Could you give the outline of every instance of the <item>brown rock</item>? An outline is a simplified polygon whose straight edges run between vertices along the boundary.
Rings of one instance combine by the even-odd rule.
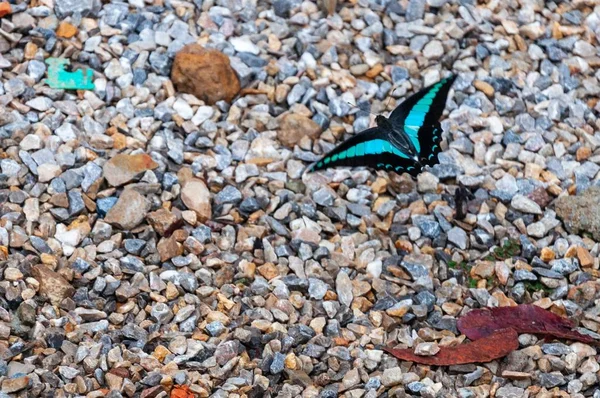
[[[495,264],[495,272],[496,276],[501,284],[506,285],[507,282],[511,272],[510,269],[506,263],[502,261],[497,261]]]
[[[204,48],[198,44],[189,44],[183,48],[176,54],[171,73],[171,78],[178,91],[191,94],[211,105],[221,100],[229,102],[237,95],[240,89],[239,79],[231,67],[229,58],[224,54],[216,50]]]
[[[204,222],[210,218],[212,213],[210,198],[210,192],[202,180],[196,179],[189,179],[183,186],[181,190],[181,199],[188,209],[195,211],[200,222]]]
[[[368,71],[367,71],[365,75],[370,78],[374,78],[380,74],[384,69],[382,64],[376,64],[375,66]]]
[[[157,396],[162,392],[164,391],[163,387],[159,385],[149,388],[143,390],[140,396],[142,398],[153,398]]]
[[[16,378],[6,379],[2,381],[2,392],[6,394],[14,393],[24,389],[28,386],[30,379],[26,376]]]
[[[113,390],[120,390],[123,383],[123,378],[117,375],[111,373],[107,373],[106,375],[105,373],[105,380],[109,389],[110,388],[111,392]]]
[[[268,280],[270,280],[278,276],[279,276],[279,272],[277,268],[274,264],[270,263],[266,263],[258,268],[258,272],[264,277]]]
[[[475,80],[473,84],[474,85],[476,89],[483,92],[486,96],[491,97],[493,96],[495,91],[493,87],[488,83],[480,80]]]
[[[170,259],[179,255],[183,253],[183,247],[178,243],[174,237],[168,238],[162,238],[157,245],[157,249],[160,256],[162,262],[168,261]]]
[[[545,262],[549,262],[555,259],[556,256],[553,250],[547,247],[545,247],[541,250],[541,254],[540,258]]]
[[[575,234],[584,232],[592,235],[595,240],[600,240],[600,187],[592,186],[582,193],[572,196],[564,196],[557,199],[555,203],[555,210],[557,215],[563,222],[568,232]]]
[[[77,34],[78,28],[73,25],[67,22],[63,21],[64,22],[61,22],[57,29],[56,34],[58,37],[67,38],[71,38]]]
[[[577,246],[576,252],[581,266],[584,267],[589,267],[593,265],[594,264],[594,260],[590,253],[586,248],[579,246]]]
[[[582,161],[587,159],[591,156],[592,152],[590,148],[588,147],[579,147],[576,153],[576,160],[578,161]]]
[[[530,199],[542,207],[546,207],[551,201],[552,199],[549,195],[545,189],[540,187],[535,189],[529,194],[526,196]]]
[[[149,204],[145,197],[134,189],[125,189],[121,194],[116,204],[110,209],[105,218],[104,221],[110,224],[115,225],[125,230],[133,229],[143,221],[149,209]]]
[[[597,289],[597,282],[593,280],[582,283],[577,286],[573,286],[569,291],[567,297],[570,300],[580,305],[589,306],[596,296]]]
[[[40,285],[39,290],[41,295],[49,300],[54,305],[58,305],[64,298],[72,296],[75,292],[74,288],[63,276],[58,273],[53,271],[42,264],[33,267],[32,271],[33,277],[37,280]]]
[[[111,186],[119,186],[131,182],[139,175],[145,171],[155,169],[158,165],[149,155],[144,153],[135,155],[121,154],[115,156],[105,163],[103,170],[104,177]]]
[[[154,212],[148,213],[147,218],[148,221],[153,228],[157,232],[161,235],[165,235],[172,231],[177,223],[178,219],[175,215],[168,210],[162,208]]]
[[[68,197],[66,193],[57,193],[52,195],[49,202],[56,207],[68,208],[69,204],[69,202]]]
[[[300,141],[305,135],[312,139],[316,139],[321,132],[321,128],[316,122],[305,116],[291,113],[287,113],[282,117],[277,135],[280,142],[288,147],[292,147]]]
[[[495,263],[490,261],[481,261],[476,264],[470,271],[471,276],[474,277],[476,276],[483,279],[490,277],[494,274],[495,270]]]

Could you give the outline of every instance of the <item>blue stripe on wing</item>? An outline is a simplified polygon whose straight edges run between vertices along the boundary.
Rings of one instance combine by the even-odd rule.
[[[429,91],[412,107],[404,121],[404,130],[410,138],[417,151],[421,152],[421,146],[419,140],[419,130],[423,127],[423,123],[439,90],[446,80],[443,80],[430,87]]]
[[[367,130],[347,140],[331,151],[320,160],[307,169],[310,172],[321,169],[339,166],[350,166],[352,167],[367,166],[375,169],[402,172],[410,168],[415,171],[415,165],[413,160],[405,153],[392,144],[387,138],[387,134],[383,132],[377,127]]]
[[[394,134],[406,134],[409,138],[419,153],[419,158],[424,160],[429,166],[437,163],[437,155],[440,151],[441,134],[442,132],[439,120],[444,110],[448,94],[456,76],[452,75],[432,85],[421,90],[408,98],[397,107],[391,114],[389,119],[393,126]]]

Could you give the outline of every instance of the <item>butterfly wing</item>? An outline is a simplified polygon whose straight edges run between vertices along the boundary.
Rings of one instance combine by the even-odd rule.
[[[394,131],[402,131],[408,135],[424,163],[432,166],[438,162],[437,155],[441,150],[440,145],[442,138],[442,130],[439,120],[444,110],[448,94],[456,76],[453,75],[421,90],[407,99],[391,113],[389,119],[392,124]]]
[[[391,143],[388,137],[388,133],[383,131],[378,127],[374,127],[366,130],[354,136],[342,143],[327,154],[320,160],[308,167],[307,172],[313,172],[319,170],[333,167],[346,166],[352,167],[367,166],[376,170],[381,170],[394,171],[399,173],[406,172],[415,175],[422,169],[407,155]]]

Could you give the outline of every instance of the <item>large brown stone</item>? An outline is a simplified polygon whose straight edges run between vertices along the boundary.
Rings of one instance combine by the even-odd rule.
[[[104,177],[111,186],[119,186],[131,182],[139,175],[145,172],[145,171],[155,169],[159,165],[147,154],[143,153],[141,154],[132,155],[126,154],[120,154],[113,157],[104,164],[103,171]]]
[[[314,140],[320,135],[321,129],[319,125],[308,117],[299,114],[287,113],[281,119],[279,129],[277,135],[280,142],[288,147],[292,147],[300,141],[305,135]]]
[[[592,186],[582,193],[579,193],[575,196],[564,196],[557,199],[555,203],[555,208],[556,214],[564,223],[566,230],[571,233],[576,234],[589,233],[596,240],[600,240],[600,187],[596,186]]]
[[[49,300],[54,305],[59,305],[65,297],[70,297],[75,293],[75,289],[63,276],[41,264],[33,267],[32,271],[33,277],[38,281],[41,295]]]
[[[171,78],[178,91],[191,94],[211,105],[221,100],[229,102],[237,95],[240,89],[239,79],[230,65],[230,60],[226,55],[216,50],[204,48],[198,44],[189,44],[180,50],[175,57],[171,74]]]
[[[3,380],[2,385],[2,393],[8,394],[15,393],[26,388],[29,384],[30,380],[28,376],[20,376],[22,377],[7,379]]]

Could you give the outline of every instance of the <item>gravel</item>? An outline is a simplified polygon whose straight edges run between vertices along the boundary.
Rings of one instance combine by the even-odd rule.
[[[598,174],[600,170],[599,77],[600,9],[591,2],[491,2],[432,0],[340,2],[331,16],[324,10],[337,2],[228,0],[181,2],[114,2],[59,0],[12,4],[13,13],[2,18],[0,56],[0,396],[167,397],[186,385],[194,396],[367,397],[388,396],[457,397],[600,397],[597,349],[589,345],[520,335],[520,348],[501,361],[435,369],[402,362],[382,352],[378,346],[413,348],[425,356],[462,342],[455,319],[474,308],[533,303],[573,320],[582,331],[598,338],[600,323],[598,296],[600,216]],[[303,176],[303,169],[337,144],[374,124],[374,115],[386,114],[412,93],[452,73],[458,74],[441,122],[444,139],[438,165],[424,170],[417,179],[363,168],[333,169]],[[73,68],[86,67],[93,71],[94,90],[55,90],[45,83],[49,56],[69,58]]]

